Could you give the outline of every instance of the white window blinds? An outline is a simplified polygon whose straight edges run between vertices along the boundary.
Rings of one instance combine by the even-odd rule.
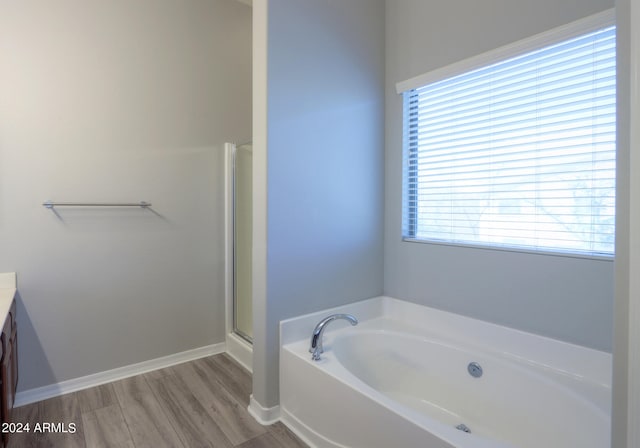
[[[405,239],[494,246],[591,255],[613,255],[615,227],[615,110],[616,106],[615,27],[611,26],[476,70],[404,92],[404,186],[403,231]]]

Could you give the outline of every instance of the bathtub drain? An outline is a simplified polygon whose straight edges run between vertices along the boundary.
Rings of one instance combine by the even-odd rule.
[[[480,378],[483,374],[483,370],[479,363],[476,362],[472,362],[468,364],[468,370],[469,374],[475,378]]]
[[[457,429],[466,433],[471,433],[470,427],[469,429],[465,424],[462,423],[458,425],[457,424],[456,429]]]

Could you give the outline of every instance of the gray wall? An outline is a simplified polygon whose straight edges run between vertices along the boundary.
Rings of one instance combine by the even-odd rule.
[[[545,0],[536,2],[511,0],[426,2],[419,0],[395,0],[386,2],[386,161],[385,210],[385,294],[450,311],[603,350],[612,350],[613,262],[405,242],[401,241],[402,108],[401,96],[395,93],[395,83],[609,8],[614,6],[613,0]]]
[[[18,318],[20,329],[20,390],[25,390],[224,341],[224,301],[223,142],[251,138],[251,8],[233,0],[116,0],[23,0],[0,2],[0,240],[0,271],[17,271],[19,287]],[[39,204],[48,199],[63,201],[151,201],[154,212],[142,210],[59,209],[59,217]]]
[[[254,153],[255,169],[267,169],[267,226],[266,293],[254,313],[254,330],[263,332],[255,335],[254,354],[254,396],[262,406],[272,406],[278,402],[278,322],[286,318],[382,294],[383,208],[383,147],[384,1],[350,0],[336,2],[287,0],[269,0],[268,5],[267,111],[268,117],[267,167],[260,165],[260,157]],[[254,152],[262,150],[257,140]],[[254,3],[254,13],[258,13],[258,5]]]

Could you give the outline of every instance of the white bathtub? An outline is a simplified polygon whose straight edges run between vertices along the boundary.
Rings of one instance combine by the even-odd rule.
[[[523,448],[609,448],[611,358],[608,354],[385,297],[381,297],[281,322],[280,385],[281,420],[313,447],[386,448],[390,447]],[[335,321],[329,324],[324,335],[325,352],[319,362],[311,361],[308,349],[312,329],[321,318],[337,312],[352,313],[361,320],[355,328],[345,322]],[[481,366],[483,373],[478,379],[468,372],[468,365],[473,362]],[[464,423],[471,433],[455,428]]]

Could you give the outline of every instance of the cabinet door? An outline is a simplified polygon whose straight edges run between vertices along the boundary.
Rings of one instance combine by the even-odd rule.
[[[12,400],[9,406],[13,407],[18,381],[18,342],[17,331],[16,308],[16,301],[14,300],[10,309],[11,329],[11,333],[10,342],[12,355],[10,361],[11,368],[12,388]]]
[[[15,400],[15,395],[17,390],[18,378],[18,349],[17,324],[14,320],[12,328],[12,336],[10,340],[10,350],[11,356],[10,360],[11,370],[11,379],[12,399],[10,405],[12,408]]]
[[[12,330],[11,319],[8,318],[4,326],[1,337],[3,349],[3,355],[0,362],[0,372],[1,390],[2,396],[0,401],[1,405],[1,410],[2,422],[10,422],[12,406],[14,399],[14,394],[11,364],[11,360],[13,356],[10,338]],[[2,445],[7,446],[9,433],[2,433]]]

